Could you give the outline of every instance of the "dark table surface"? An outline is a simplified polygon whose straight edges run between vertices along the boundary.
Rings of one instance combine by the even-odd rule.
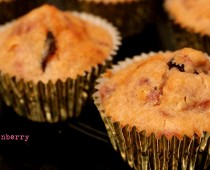
[[[85,108],[90,113],[78,119],[56,124],[49,124],[32,122],[16,115],[12,109],[3,105],[3,110],[0,117],[0,134],[3,135],[9,134],[10,135],[29,135],[29,141],[17,140],[19,141],[11,140],[0,140],[0,170],[64,170],[68,169],[77,170],[83,169],[98,170],[112,170],[117,169],[126,170],[130,169],[126,163],[122,161],[120,155],[116,152],[113,149],[106,134],[106,132],[102,122],[94,107],[90,102]],[[90,120],[94,118],[94,120]]]
[[[80,117],[76,119],[69,120],[65,122],[61,122],[56,124],[36,123],[19,116],[14,112],[12,108],[8,107],[3,103],[1,104],[0,121],[0,135],[4,135],[8,134],[13,135],[29,135],[29,139],[27,142],[22,140],[14,141],[16,140],[0,140],[0,170],[69,170],[67,169],[76,170],[84,169],[89,170],[131,170],[127,163],[122,160],[120,154],[114,150],[107,136],[105,128],[103,123],[95,106],[91,100],[89,100],[84,108]],[[143,52],[156,51],[160,50],[156,34],[155,27],[151,26],[144,32],[140,35],[135,35],[135,36],[123,39],[122,44],[118,53],[114,60],[114,63],[127,57],[139,54]]]

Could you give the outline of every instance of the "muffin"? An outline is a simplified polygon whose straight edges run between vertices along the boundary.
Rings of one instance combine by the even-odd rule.
[[[156,3],[158,3],[158,1],[154,0],[75,0],[66,2],[67,4],[67,8],[74,8],[80,11],[84,11],[90,13],[101,16],[101,17],[105,18],[118,28],[121,33],[122,37],[125,38],[138,34],[145,30],[148,26],[152,25],[156,9]]]
[[[206,52],[210,55],[210,17],[209,19],[210,11],[209,13],[210,5],[210,0],[184,0],[186,1],[180,0],[164,0],[163,5],[163,13],[159,23],[160,28],[159,29],[161,33],[163,48],[166,50],[175,50],[180,48],[189,47]]]
[[[120,45],[120,35],[116,28],[102,18],[85,13],[78,13],[71,11],[62,11],[54,6],[47,4],[34,9],[25,15],[0,27],[0,92],[8,106],[12,106],[19,115],[26,117],[31,120],[39,122],[48,122],[52,123],[60,121],[64,121],[70,118],[79,116],[83,105],[90,94],[96,78],[105,68],[109,66]]]
[[[127,161],[132,168],[137,169],[195,169],[193,168],[205,169],[209,166],[209,162],[210,108],[210,62],[209,57],[206,53],[190,48],[185,48],[174,51],[153,52],[136,56],[132,59],[128,59],[109,69],[97,80],[98,84],[96,87],[97,92],[94,95],[94,100],[104,123],[113,146],[115,150],[120,151],[122,158]]]

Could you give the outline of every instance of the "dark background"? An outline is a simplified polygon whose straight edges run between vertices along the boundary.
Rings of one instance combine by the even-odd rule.
[[[131,170],[127,163],[123,161],[119,153],[114,150],[107,136],[105,128],[97,110],[91,99],[90,99],[84,108],[80,117],[76,119],[72,119],[65,122],[61,122],[56,124],[36,123],[19,116],[14,112],[12,108],[8,107],[3,103],[1,101],[0,124],[0,135],[10,134],[25,135],[30,135],[29,141],[4,141],[0,140],[0,170],[68,170],[66,169],[77,170],[83,169],[90,170]],[[162,50],[159,46],[156,29],[154,25],[150,25],[146,30],[139,34],[122,40],[122,44],[117,55],[114,60],[114,63],[127,57],[131,57],[139,54],[143,52],[156,51]],[[10,19],[6,17],[15,17],[13,16],[8,16],[0,9],[0,22],[3,23],[5,19]],[[11,7],[11,10],[17,10],[21,11],[21,8],[15,9]],[[22,15],[17,11],[18,15]]]

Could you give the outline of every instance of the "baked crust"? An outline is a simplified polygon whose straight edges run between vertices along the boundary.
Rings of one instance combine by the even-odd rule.
[[[166,0],[164,3],[164,7],[168,14],[170,18],[174,20],[174,22],[185,28],[190,31],[204,35],[206,35],[210,36],[210,28],[209,30],[210,24],[210,11],[209,13],[210,5],[210,0]]]
[[[174,135],[180,139],[185,135],[192,137],[194,133],[200,136],[202,135],[204,131],[210,132],[210,62],[207,54],[201,52],[190,48],[185,48],[172,52],[166,52],[154,53],[140,57],[129,64],[131,62],[125,62],[114,69],[109,71],[102,77],[104,81],[100,85],[99,92],[101,100],[101,104],[107,117],[111,117],[113,122],[120,122],[121,126],[123,127],[128,124],[130,128],[135,126],[138,131],[146,130],[147,136],[154,132],[157,138],[158,138],[164,134],[169,139]]]
[[[113,40],[111,34],[103,27],[86,21],[77,15],[75,15],[71,12],[62,11],[51,5],[46,4],[33,10],[27,14],[16,20],[0,27],[0,71],[5,74],[7,73],[18,78],[27,81],[33,80],[35,82],[41,81],[46,82],[51,79],[54,82],[60,78],[64,82],[68,76],[73,79],[80,75],[84,74],[84,71],[90,71],[90,69],[98,64],[102,64],[110,55],[113,49]]]

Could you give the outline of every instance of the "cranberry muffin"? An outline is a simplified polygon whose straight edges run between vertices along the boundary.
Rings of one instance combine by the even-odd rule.
[[[162,167],[166,167],[170,169],[177,169],[181,167],[185,169],[204,167],[206,168],[209,164],[208,156],[206,155],[209,145],[208,141],[210,129],[210,85],[210,62],[209,57],[206,53],[190,48],[184,48],[176,51],[154,52],[140,55],[122,62],[110,69],[98,79],[97,91],[94,95],[95,103],[106,126],[108,134],[115,149],[119,150],[124,160],[127,160],[130,166],[136,169],[147,169],[146,167],[153,169]]]
[[[0,27],[0,69],[1,73],[0,90],[7,104],[13,106],[16,112],[20,115],[25,116],[31,120],[38,121],[56,122],[60,120],[65,120],[70,117],[74,117],[78,116],[91,88],[94,84],[94,80],[100,73],[111,61],[113,56],[116,52],[120,43],[120,35],[116,28],[101,18],[85,13],[76,13],[72,11],[62,11],[52,5],[45,4],[34,9],[25,15]]]
[[[163,0],[163,14],[161,17],[159,24],[159,28],[163,46],[164,49],[174,50],[180,48],[189,47],[206,52],[210,54],[209,46],[210,42],[210,20],[209,16],[210,14],[209,10],[210,6],[210,1],[208,0]]]

